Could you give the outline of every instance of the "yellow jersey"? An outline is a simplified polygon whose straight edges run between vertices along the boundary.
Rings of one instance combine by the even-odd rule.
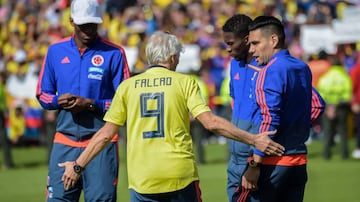
[[[133,189],[137,192],[143,194],[152,194],[176,191],[184,188],[192,182],[198,179],[198,173],[194,156],[192,140],[190,133],[190,129],[189,111],[195,119],[199,114],[211,110],[202,98],[197,82],[191,76],[175,72],[162,67],[155,67],[150,68],[143,73],[132,77],[122,82],[118,88],[109,109],[105,115],[104,120],[119,125],[127,125],[127,164],[129,188]]]

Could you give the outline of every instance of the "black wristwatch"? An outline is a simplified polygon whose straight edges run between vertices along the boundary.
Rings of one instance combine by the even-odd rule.
[[[80,175],[84,169],[84,168],[79,165],[74,161],[73,165],[74,163],[74,166],[73,166],[75,173],[76,173]]]
[[[252,161],[251,159],[248,165],[250,166],[248,167],[257,168],[261,166],[261,163],[259,162],[257,162],[252,159]]]
[[[88,110],[91,111],[95,111],[95,105],[92,101],[89,105],[88,103]]]

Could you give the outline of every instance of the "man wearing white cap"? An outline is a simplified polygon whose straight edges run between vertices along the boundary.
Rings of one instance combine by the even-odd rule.
[[[38,101],[45,110],[58,110],[57,126],[52,149],[50,156],[47,184],[47,201],[78,201],[83,189],[85,201],[116,201],[118,170],[118,159],[117,134],[106,147],[85,169],[78,165],[75,161],[87,145],[94,133],[104,125],[103,117],[111,103],[116,90],[119,84],[130,76],[124,49],[100,37],[97,30],[99,24],[103,22],[101,17],[99,3],[95,0],[73,0],[71,4],[71,15],[70,22],[74,29],[74,34],[51,45],[48,49],[39,78],[36,94]],[[62,181],[62,174],[65,169],[57,164],[65,161],[73,161],[73,168],[80,179],[71,189],[65,190]]]

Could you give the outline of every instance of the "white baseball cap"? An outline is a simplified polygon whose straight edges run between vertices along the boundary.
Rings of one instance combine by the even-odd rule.
[[[100,10],[99,3],[95,0],[72,0],[71,7],[71,17],[76,25],[89,24],[87,23],[101,24],[103,21],[100,14]]]

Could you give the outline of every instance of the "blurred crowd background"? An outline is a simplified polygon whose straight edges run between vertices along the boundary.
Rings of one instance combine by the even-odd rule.
[[[309,64],[313,73],[313,86],[317,87],[323,76],[335,67],[343,73],[345,80],[350,81],[350,87],[339,88],[345,83],[328,82],[318,88],[329,106],[346,106],[346,119],[341,119],[333,124],[346,125],[346,137],[356,137],[356,126],[355,115],[360,113],[360,106],[358,112],[352,105],[359,95],[357,76],[351,77],[351,72],[360,65],[359,43],[360,19],[359,1],[313,0],[197,0],[98,0],[102,7],[104,23],[99,27],[99,35],[125,48],[132,75],[143,71],[147,66],[143,50],[148,36],[156,30],[166,30],[177,35],[185,45],[185,52],[179,65],[179,71],[194,75],[199,81],[199,85],[211,108],[217,113],[227,118],[231,117],[231,100],[228,94],[228,74],[230,58],[225,49],[221,29],[225,21],[234,14],[242,13],[254,18],[259,15],[271,15],[279,17],[284,23],[286,29],[288,50],[295,56],[302,59]],[[56,112],[42,110],[35,98],[37,80],[48,45],[72,33],[72,28],[69,22],[71,0],[0,0],[0,87],[5,93],[5,102],[0,105],[5,113],[7,138],[11,144],[16,146],[45,144],[56,119]],[[314,139],[321,139],[323,120],[314,125],[309,143]],[[214,137],[221,143],[226,142],[209,133],[201,142],[205,142]],[[340,132],[336,131],[332,135],[330,146],[336,143]],[[327,112],[328,122],[336,120],[336,113]],[[360,158],[360,150],[354,150],[353,157]],[[332,157],[324,154],[325,159]],[[346,151],[343,158],[348,158]]]

